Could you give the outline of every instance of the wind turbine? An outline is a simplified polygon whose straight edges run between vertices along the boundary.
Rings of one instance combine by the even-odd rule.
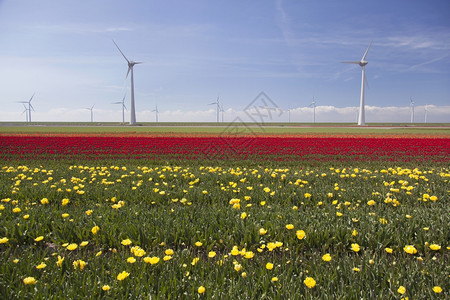
[[[288,121],[290,124],[291,120],[291,109],[289,104],[288,108],[287,112],[288,110]]]
[[[130,110],[131,114],[130,119],[130,125],[136,125],[135,103],[134,94],[134,86],[133,69],[134,65],[143,63],[141,62],[129,61],[115,42],[113,39],[113,42],[119,51],[128,63],[128,69],[127,74],[125,80],[127,79],[129,73],[131,72],[131,101]]]
[[[367,84],[367,80],[365,76],[365,67],[368,63],[369,62],[365,60],[372,43],[372,41],[371,41],[361,60],[359,61],[345,61],[341,63],[344,63],[357,64],[361,66],[362,70],[361,92],[360,103],[359,115],[358,120],[358,125],[362,125],[361,126],[365,125],[365,105],[364,100],[365,94],[364,92],[365,88],[365,84]]]
[[[315,99],[313,96],[313,100],[312,103],[307,107],[313,107],[313,123],[315,123],[315,112],[316,104]]]
[[[122,116],[123,122],[122,120],[123,125],[125,123],[124,118],[124,111],[127,110],[127,109],[124,102],[125,100],[126,94],[125,94],[122,101],[111,103],[114,104],[121,104],[122,106]]]
[[[28,104],[28,109],[27,109],[28,111],[27,122],[31,122],[31,110],[35,111],[33,106],[32,106],[31,102],[35,94],[35,92],[30,99],[28,100],[30,101],[19,101],[18,103]]]
[[[410,122],[411,124],[414,123],[414,111],[415,103],[411,97],[410,98],[410,105],[411,117]]]
[[[95,105],[95,103],[91,108],[87,108],[85,109],[90,110],[91,120],[92,123],[93,121],[93,109]]]
[[[155,112],[155,118],[157,124],[158,122],[158,112],[159,114],[158,108],[156,103],[156,106],[154,110],[151,111],[154,112]]]
[[[218,95],[216,102],[214,102],[207,105],[217,105],[216,111],[217,113],[217,124],[219,121],[219,116],[220,108],[219,97]]]
[[[427,119],[428,109],[428,104],[426,104],[424,110],[425,108],[425,117],[424,122],[427,123]]]

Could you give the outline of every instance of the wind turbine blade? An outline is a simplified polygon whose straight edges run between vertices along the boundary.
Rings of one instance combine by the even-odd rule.
[[[367,77],[368,76],[364,76],[364,80],[367,87],[370,88]]]
[[[35,94],[35,92],[30,99],[29,102],[31,102]]]
[[[133,62],[133,64],[141,64],[145,62],[143,62]]]
[[[111,104],[122,104],[122,102],[114,102]]]
[[[30,110],[31,108],[33,112],[34,111],[35,111],[34,107],[30,104],[32,103],[29,103]]]
[[[356,64],[360,64],[360,61],[342,61],[341,63]]]
[[[369,45],[362,58],[361,61],[365,61],[365,59],[372,44],[373,40],[372,40]]]
[[[130,62],[118,46],[115,42],[116,41],[112,40],[114,44],[115,44],[117,48],[128,63],[130,63]]]
[[[214,102],[209,104],[207,105],[216,105],[218,103]]]
[[[127,79],[129,74],[132,67],[130,65],[129,67],[126,75],[125,82]]]

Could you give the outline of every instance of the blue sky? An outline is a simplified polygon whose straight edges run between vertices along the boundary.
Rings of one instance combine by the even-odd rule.
[[[28,100],[35,91],[33,121],[90,121],[90,112],[84,108],[94,106],[94,121],[121,121],[121,107],[110,103],[121,100],[127,90],[126,103],[129,108],[129,80],[123,85],[128,65],[112,43],[113,38],[129,59],[145,63],[134,66],[137,121],[153,121],[155,117],[152,111],[157,103],[161,121],[216,121],[214,106],[207,106],[220,95],[226,122],[242,115],[242,111],[263,90],[284,113],[271,121],[288,121],[288,107],[291,107],[291,121],[312,122],[312,108],[306,108],[316,97],[316,121],[356,122],[356,109],[359,105],[361,70],[359,66],[339,63],[343,61],[360,59],[372,39],[373,44],[368,54],[366,71],[369,87],[366,94],[366,122],[408,122],[410,118],[410,97],[415,101],[415,121],[422,122],[424,118],[424,105],[428,104],[428,122],[450,122],[450,0],[414,1],[352,1],[296,1],[292,0],[252,1],[158,1],[130,0],[64,1],[0,0],[0,106],[0,121],[25,121],[24,109],[17,101]]]

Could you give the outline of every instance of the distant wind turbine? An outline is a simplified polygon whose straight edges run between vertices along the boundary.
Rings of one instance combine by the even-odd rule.
[[[424,108],[425,110],[424,122],[427,123],[427,119],[428,109],[428,104],[426,104]]]
[[[151,111],[154,112],[155,112],[155,120],[157,124],[158,122],[158,115],[159,113],[158,108],[156,103],[155,109]]]
[[[92,123],[93,121],[93,109],[95,105],[95,103],[91,108],[87,108],[85,109],[90,110],[91,120]]]
[[[361,60],[359,61],[345,61],[341,63],[344,63],[357,64],[361,66],[362,70],[361,92],[360,103],[359,115],[358,120],[358,125],[365,125],[365,105],[364,101],[365,93],[364,94],[365,88],[365,84],[367,84],[367,80],[365,76],[365,67],[368,63],[369,62],[365,60],[372,43],[372,41],[371,41]]]
[[[215,105],[217,106],[216,110],[217,114],[217,124],[219,121],[219,116],[220,108],[219,97],[218,95],[216,102],[214,102],[207,105]]]
[[[127,58],[115,42],[113,39],[113,42],[116,46],[119,51],[128,63],[128,69],[127,74],[125,80],[127,79],[129,73],[131,72],[131,101],[130,110],[131,114],[130,119],[130,125],[136,125],[135,101],[134,96],[134,86],[133,69],[134,65],[143,63],[141,62],[137,62],[128,60]]]
[[[27,122],[31,122],[31,110],[35,111],[33,106],[32,106],[31,102],[35,94],[36,93],[34,93],[31,98],[27,101],[19,101],[18,103],[28,104],[28,110],[27,108],[28,113]]]
[[[290,124],[291,120],[291,109],[289,104],[288,108],[287,113],[288,111],[288,121]]]
[[[315,123],[315,112],[316,104],[315,99],[313,96],[313,100],[312,103],[307,107],[313,107],[313,123]]]
[[[411,114],[409,115],[411,115],[410,122],[411,124],[414,123],[414,111],[415,103],[411,97],[410,98],[410,110]]]
[[[123,125],[125,123],[124,116],[124,111],[128,109],[126,108],[125,103],[125,101],[124,103],[126,95],[127,94],[125,94],[122,101],[111,103],[114,104],[121,104],[122,108],[122,121]]]

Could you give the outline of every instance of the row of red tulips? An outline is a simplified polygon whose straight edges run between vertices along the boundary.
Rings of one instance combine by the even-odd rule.
[[[189,160],[200,159],[238,159],[295,161],[307,160],[328,161],[332,160],[347,161],[423,161],[450,162],[450,138],[360,138],[350,137],[346,138],[322,137],[260,137],[256,136],[238,137],[224,137],[220,136],[206,137],[108,137],[88,136],[0,136],[0,158],[4,160],[17,159],[145,159],[153,160],[166,159],[185,159]]]

